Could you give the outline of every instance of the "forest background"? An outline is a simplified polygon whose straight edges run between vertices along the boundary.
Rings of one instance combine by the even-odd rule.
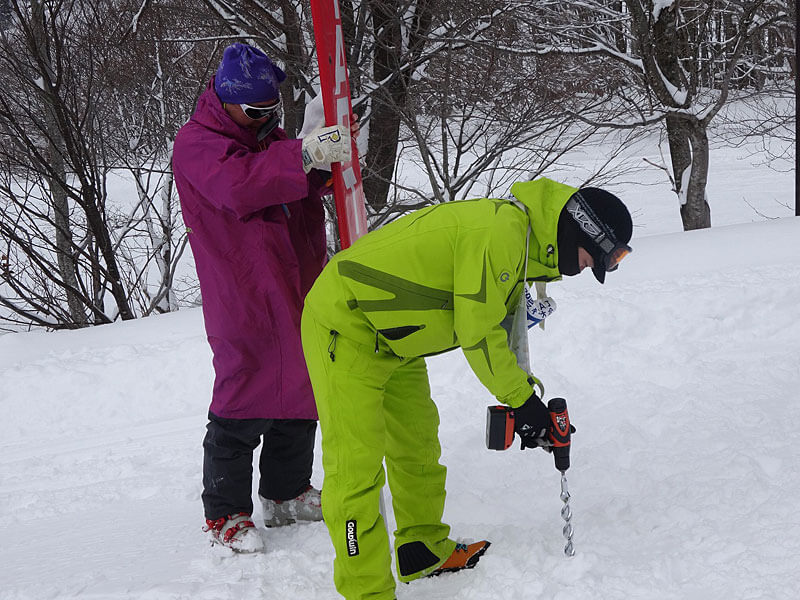
[[[685,230],[708,228],[713,223],[706,188],[713,151],[708,132],[730,136],[731,143],[756,143],[768,167],[795,168],[796,3],[785,0],[474,0],[340,0],[354,106],[362,121],[360,148],[371,229],[415,208],[468,197],[505,196],[512,181],[548,173],[576,149],[602,153],[602,160],[570,185],[603,185],[635,176],[641,165],[618,159],[643,136],[658,137],[662,160],[645,165],[662,172]],[[301,132],[306,106],[317,94],[318,74],[309,3],[293,0],[0,0],[0,331],[77,328],[174,311],[200,302],[196,278],[187,264],[187,239],[170,170],[172,141],[216,70],[223,48],[235,40],[255,44],[275,59],[289,75],[282,88],[283,126],[291,137]],[[335,207],[327,206],[335,252]],[[744,112],[729,110],[732,105],[748,107]]]

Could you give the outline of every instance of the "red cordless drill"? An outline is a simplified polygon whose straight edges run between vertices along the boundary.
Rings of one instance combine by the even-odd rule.
[[[551,421],[548,431],[548,440],[552,446],[546,447],[553,452],[556,469],[562,472],[566,471],[570,465],[571,426],[565,398],[553,398],[548,403]],[[514,409],[504,405],[488,406],[487,413],[486,442],[487,448],[495,450],[505,450],[511,446],[514,436]]]
[[[553,453],[556,470],[561,472],[561,493],[560,498],[565,503],[561,511],[561,516],[565,522],[562,532],[566,542],[564,549],[565,555],[569,557],[574,556],[575,552],[573,541],[572,512],[570,506],[570,495],[567,487],[566,472],[570,465],[570,453],[571,435],[574,430],[570,423],[566,400],[562,398],[553,398],[547,403],[551,421],[547,434],[549,446],[540,446]],[[514,423],[514,409],[502,405],[488,407],[486,435],[486,444],[489,449],[500,450],[506,450],[512,444],[515,432]]]

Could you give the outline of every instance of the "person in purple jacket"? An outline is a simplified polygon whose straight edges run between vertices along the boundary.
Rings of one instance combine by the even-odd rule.
[[[201,95],[193,116],[179,131],[174,142],[173,170],[200,284],[207,337],[212,350],[215,378],[204,443],[203,495],[206,528],[213,540],[241,553],[263,550],[263,541],[252,520],[253,451],[263,439],[258,492],[266,527],[283,526],[299,520],[321,520],[320,492],[310,485],[317,414],[301,345],[299,329],[304,298],[327,260],[322,196],[331,192],[326,183],[331,163],[350,158],[350,132],[339,126],[314,129],[305,139],[290,139],[278,125],[280,118],[280,84],[287,76],[261,50],[238,42],[226,48],[215,76]]]

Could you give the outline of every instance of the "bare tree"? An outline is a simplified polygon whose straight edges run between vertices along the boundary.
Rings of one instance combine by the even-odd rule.
[[[485,18],[465,36],[460,29],[448,29],[449,37],[440,31],[428,41],[426,61],[407,84],[407,98],[404,106],[393,106],[403,119],[399,161],[403,169],[392,181],[392,196],[386,207],[372,217],[374,224],[382,223],[396,214],[421,206],[475,196],[504,196],[513,182],[523,178],[536,178],[554,166],[564,167],[567,153],[579,147],[586,149],[601,143],[597,126],[579,122],[569,111],[569,100],[577,93],[597,84],[600,74],[587,68],[575,69],[572,58],[555,55],[522,54],[508,49],[509,44],[528,45],[532,40],[530,32],[519,26],[515,13],[505,5],[488,3],[480,8],[492,18]],[[601,180],[610,173],[610,163],[623,149],[628,140],[622,137],[617,150],[587,175],[585,183]]]
[[[69,203],[65,186],[61,184],[67,179],[65,160],[62,153],[66,143],[59,127],[58,100],[57,90],[53,89],[56,84],[57,77],[50,55],[47,27],[50,20],[42,0],[32,0],[28,44],[35,59],[35,71],[41,78],[41,91],[40,95],[43,117],[42,122],[47,143],[45,156],[49,159],[52,174],[46,173],[45,177],[50,191],[53,210],[53,223],[55,231],[55,243],[59,274],[63,280],[71,319],[76,325],[85,326],[87,322],[83,307],[75,291],[78,287],[75,258],[72,253],[73,240],[71,227],[69,221]]]
[[[206,24],[196,16],[196,3],[182,0],[166,2],[149,2],[136,12],[124,36],[124,52],[117,52],[111,78],[111,94],[115,108],[116,143],[112,144],[109,153],[115,166],[128,173],[135,187],[137,200],[133,206],[125,206],[116,212],[114,235],[117,252],[127,265],[125,270],[132,296],[141,315],[178,310],[178,298],[174,288],[176,274],[187,243],[171,169],[172,142],[180,126],[194,107],[196,98],[206,86],[215,63],[212,58],[220,46],[219,41],[197,42],[180,39],[186,30],[201,31]]]
[[[0,65],[10,82],[0,92],[0,122],[12,144],[3,150],[6,163],[29,181],[44,184],[42,197],[50,206],[51,212],[40,211],[54,229],[54,250],[57,260],[57,285],[65,295],[70,311],[70,319],[59,324],[75,327],[87,325],[86,309],[92,322],[106,322],[117,316],[123,319],[133,318],[126,290],[113,249],[113,243],[106,224],[106,197],[101,138],[98,125],[103,119],[102,108],[96,101],[99,82],[95,64],[85,58],[93,52],[91,25],[98,16],[91,7],[72,1],[49,2],[35,0],[29,4],[11,0],[16,25],[2,34],[3,58]],[[81,260],[89,263],[96,286],[87,285],[79,276],[77,265]],[[114,301],[116,314],[111,318],[104,310],[106,290]],[[19,243],[23,239],[8,230],[10,223],[3,221],[4,232]],[[17,207],[29,206],[27,201],[20,203],[13,193],[10,197]],[[81,211],[77,221],[71,213],[73,205]],[[29,242],[24,253],[30,258],[34,250]],[[76,236],[76,226],[81,228],[80,237]]]
[[[473,0],[340,0],[355,109],[362,115],[365,185],[373,227],[417,206],[475,195],[501,195],[521,170],[533,178],[553,166],[563,167],[567,150],[590,147],[598,126],[616,134],[652,125],[665,128],[670,148],[670,173],[687,230],[711,224],[705,189],[709,157],[707,129],[731,97],[758,99],[756,119],[737,123],[765,140],[786,136],[791,124],[788,77],[796,75],[794,6],[786,0],[674,0],[670,2],[649,0]],[[191,113],[219,61],[222,48],[237,39],[258,45],[285,67],[289,79],[282,87],[286,129],[292,136],[301,128],[307,101],[316,94],[317,68],[309,4],[301,0],[0,0],[0,252],[0,319],[14,326],[80,327],[176,309],[195,284],[181,281],[179,271],[186,243],[169,166],[172,138]],[[598,181],[610,172],[606,162],[586,177]],[[120,184],[135,192],[117,193]]]
[[[628,128],[664,122],[667,129],[675,190],[680,201],[684,229],[708,228],[712,223],[705,191],[709,162],[708,126],[728,100],[732,89],[747,86],[749,74],[786,63],[785,56],[776,49],[763,55],[754,54],[754,50],[766,51],[768,47],[754,43],[787,22],[787,2],[766,0],[707,1],[681,0],[666,3],[649,0],[625,0],[624,4],[602,0],[586,0],[578,3],[540,2],[528,4],[518,12],[536,39],[536,52],[589,57],[626,70],[630,84],[598,90],[595,97],[574,109],[575,115],[588,122],[611,127]]]
[[[0,273],[0,301],[7,321],[59,328],[99,324],[177,308],[172,290],[174,275],[186,242],[169,169],[171,140],[188,113],[208,72],[208,59],[188,61],[192,48],[162,39],[168,33],[155,21],[147,25],[153,37],[135,35],[143,14],[138,4],[119,0],[115,7],[120,15],[131,15],[131,20],[106,18],[108,6],[77,0],[38,0],[30,4],[13,0],[14,24],[1,34],[0,72],[6,83],[0,91],[0,234],[3,244],[3,267]],[[127,206],[123,196],[109,202],[109,177],[128,169],[133,175],[137,201]],[[159,4],[159,9],[175,11],[181,8],[181,0]],[[159,16],[158,10],[151,10],[151,19]]]
[[[522,58],[474,46],[455,48],[453,43],[449,49],[438,54],[426,67],[425,74],[412,88],[412,102],[403,113],[405,127],[412,136],[405,149],[406,155],[418,156],[430,190],[396,185],[416,195],[420,204],[447,202],[477,193],[488,196],[504,194],[521,172],[535,177],[572,148],[586,142],[595,128],[573,122],[559,106],[559,92],[548,83],[559,71],[558,61],[538,58]]]

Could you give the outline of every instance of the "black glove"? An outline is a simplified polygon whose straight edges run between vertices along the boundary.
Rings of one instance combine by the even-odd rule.
[[[514,409],[514,427],[521,440],[523,449],[541,447],[546,448],[551,445],[548,434],[551,423],[550,412],[534,391],[526,402],[518,408]]]

